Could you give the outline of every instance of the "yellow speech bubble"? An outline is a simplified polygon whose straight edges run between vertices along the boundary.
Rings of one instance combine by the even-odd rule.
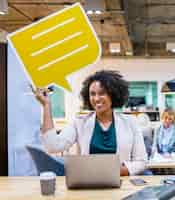
[[[70,90],[70,87],[66,79],[67,75],[78,70],[83,67],[87,66],[97,61],[101,54],[101,47],[95,32],[88,19],[83,9],[79,3],[77,3],[72,6],[64,9],[48,16],[39,21],[34,23],[19,30],[13,33],[8,35],[8,39],[15,51],[29,77],[34,85],[38,87],[44,87],[50,84],[56,84]]]

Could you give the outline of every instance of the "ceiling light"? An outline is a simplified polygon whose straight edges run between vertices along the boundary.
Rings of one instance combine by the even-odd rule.
[[[113,54],[120,53],[121,49],[120,47],[120,43],[115,42],[111,42],[110,44],[109,42],[109,50],[111,54]]]
[[[175,53],[175,49],[171,49],[171,52]]]
[[[96,14],[100,14],[103,13],[99,10],[96,10],[95,13]]]
[[[91,10],[87,10],[87,14],[90,15],[94,14],[93,13],[93,11]]]
[[[8,12],[8,5],[7,0],[0,0],[0,14],[3,15],[7,14]]]
[[[130,56],[134,55],[133,54],[133,52],[131,51],[126,51],[125,55]]]
[[[103,0],[87,0],[86,2],[85,0],[85,4],[84,7],[86,11],[91,10],[98,11],[102,12],[105,11],[105,1]],[[94,12],[97,14],[100,14],[98,13]]]
[[[120,49],[110,49],[110,52],[113,53],[120,53]]]
[[[0,10],[0,15],[5,15],[5,13],[1,11]]]
[[[171,52],[175,53],[175,43],[171,42],[167,42],[166,45],[166,47],[167,51],[171,51]]]
[[[6,31],[2,30],[0,30],[0,42],[2,43],[6,43],[7,41],[7,35],[8,33]]]

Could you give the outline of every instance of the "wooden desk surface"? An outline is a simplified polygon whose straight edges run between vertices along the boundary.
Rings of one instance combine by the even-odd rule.
[[[137,178],[135,177],[122,177],[122,185],[120,189],[99,189],[91,190],[93,189],[83,190],[68,190],[65,185],[65,181],[64,177],[57,177],[57,181],[56,192],[55,196],[42,196],[40,193],[40,186],[39,177],[0,177],[0,199],[5,200],[23,200],[43,200],[41,199],[50,200],[118,200],[122,198],[143,188],[145,186],[136,186],[132,185],[129,181],[130,178]],[[158,185],[160,184],[160,180],[164,177],[162,176],[139,176],[139,178],[142,178],[147,181],[147,186]]]
[[[161,168],[175,168],[175,161],[171,162],[155,162],[151,161],[153,162],[149,161],[151,162],[147,163],[146,167],[150,169]]]

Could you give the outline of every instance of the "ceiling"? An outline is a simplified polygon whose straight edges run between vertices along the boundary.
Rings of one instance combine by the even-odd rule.
[[[102,10],[101,14],[95,14],[88,15],[100,39],[103,49],[103,56],[124,56],[128,57],[139,56],[151,58],[154,57],[167,57],[171,58],[175,57],[174,53],[167,51],[166,47],[167,43],[175,43],[175,0],[78,0],[80,1],[74,0],[8,0],[8,14],[4,15],[0,15],[0,30],[4,30],[8,32],[12,32],[54,12],[64,8],[76,2],[80,2],[86,10],[92,9],[95,10]],[[120,53],[115,54],[111,54],[109,49],[110,43],[119,43],[121,48]]]

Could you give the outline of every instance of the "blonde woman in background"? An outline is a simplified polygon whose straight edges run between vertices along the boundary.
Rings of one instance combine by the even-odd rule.
[[[161,122],[160,126],[156,129],[155,128],[153,144],[152,149],[152,157],[155,158],[153,157],[157,154],[161,154],[162,157],[166,159],[173,159],[173,154],[175,154],[175,113],[173,109],[168,108],[166,109],[165,109],[161,116]],[[164,169],[166,170],[161,169],[157,169],[157,170],[153,172],[157,174],[168,174],[175,173],[175,170],[170,170]]]
[[[155,131],[154,136],[154,140],[152,150],[153,154],[154,153],[156,152],[161,154],[166,157],[168,157],[172,154],[171,153],[175,152],[175,114],[174,110],[167,108],[162,114],[161,119],[162,123],[161,124]]]

